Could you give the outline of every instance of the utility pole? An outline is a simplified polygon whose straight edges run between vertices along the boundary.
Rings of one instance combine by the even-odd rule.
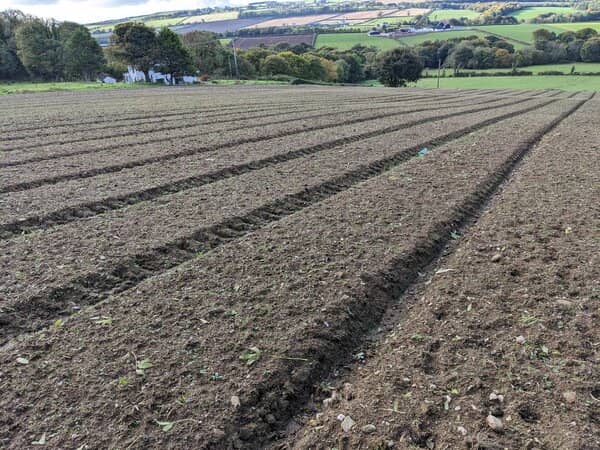
[[[237,55],[236,48],[235,39],[233,39],[232,44],[234,60],[234,64],[237,78],[238,78],[238,81],[240,77],[239,75],[239,71],[237,59]]]
[[[440,54],[438,49],[438,62],[437,79],[437,89],[441,88],[440,87],[440,79],[441,63],[441,59]]]

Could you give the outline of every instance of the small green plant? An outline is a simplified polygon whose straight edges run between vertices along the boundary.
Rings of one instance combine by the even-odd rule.
[[[411,336],[411,340],[415,341],[416,342],[420,342],[425,340],[426,338],[426,337],[420,334],[416,333]]]
[[[529,326],[534,324],[538,322],[538,320],[535,316],[527,315],[523,315],[521,318],[521,322],[526,325]]]
[[[169,421],[161,421],[155,420],[155,423],[160,426],[163,432],[169,432],[173,429],[176,424],[186,422],[194,421],[194,419],[181,419],[183,420]]]
[[[129,377],[125,376],[119,378],[118,383],[120,387],[125,388],[129,386],[130,385],[130,381]]]
[[[136,362],[136,373],[139,375],[143,376],[145,375],[145,371],[153,367],[153,365],[149,359],[144,359]]]
[[[247,366],[251,366],[252,365],[259,360],[261,355],[261,351],[256,347],[252,347],[242,354],[240,357],[241,360],[245,361]]]
[[[216,372],[212,374],[210,379],[212,380],[210,381],[220,381],[224,380],[224,376],[222,375],[217,372]]]
[[[99,317],[94,317],[90,320],[94,321],[95,324],[102,325],[110,325],[113,323],[113,319],[107,316],[97,316]]]
[[[175,424],[175,422],[164,421],[160,421],[156,420],[155,422],[160,426],[163,432],[168,432],[172,430]]]

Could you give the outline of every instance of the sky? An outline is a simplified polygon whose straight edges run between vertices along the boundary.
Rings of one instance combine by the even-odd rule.
[[[88,23],[165,11],[201,8],[211,6],[236,6],[245,4],[253,0],[78,0],[0,0],[0,10],[9,9],[17,9],[29,14],[46,18],[53,18],[57,20],[67,20],[82,23]]]

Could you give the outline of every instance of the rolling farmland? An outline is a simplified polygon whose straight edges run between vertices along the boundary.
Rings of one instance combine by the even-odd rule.
[[[597,127],[600,100],[590,92],[395,89],[344,87],[237,86],[39,94],[0,97],[0,274],[0,448],[28,448],[32,442],[51,448],[301,448],[387,445],[455,448],[469,442],[513,448],[525,446],[534,436],[540,443],[598,444],[600,436],[596,399],[600,397],[600,380],[592,369],[597,362],[599,281],[600,188]],[[494,432],[485,423],[490,410],[508,432]],[[502,403],[489,403],[492,392],[503,395]]]

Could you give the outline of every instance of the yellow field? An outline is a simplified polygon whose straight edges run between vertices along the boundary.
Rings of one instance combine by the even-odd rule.
[[[224,12],[208,14],[193,16],[187,18],[181,23],[190,24],[188,23],[210,22],[226,20],[236,20],[239,16],[239,11],[228,11]]]

